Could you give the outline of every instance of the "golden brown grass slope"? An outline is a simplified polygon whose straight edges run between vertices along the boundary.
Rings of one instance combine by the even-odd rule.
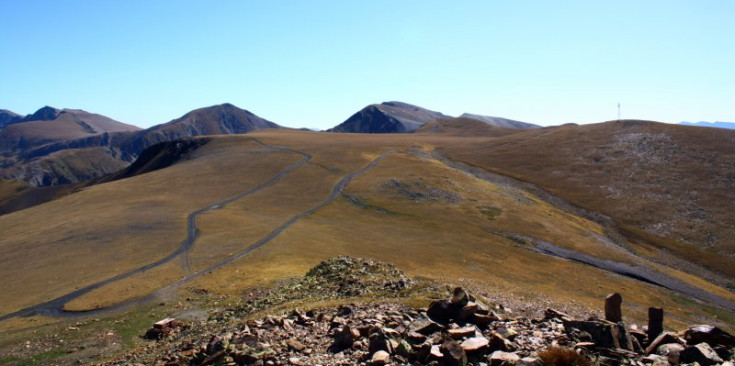
[[[478,147],[476,157],[463,148],[515,137],[469,137],[422,134],[380,135],[340,134],[279,130],[268,130],[240,136],[220,136],[193,152],[191,158],[157,171],[87,188],[58,200],[0,217],[0,276],[9,280],[0,283],[0,315],[31,306],[165,257],[179,246],[186,234],[186,218],[191,212],[262,185],[283,169],[309,154],[310,160],[265,189],[202,214],[197,220],[198,237],[185,262],[180,256],[163,265],[100,288],[65,304],[66,310],[89,310],[144,296],[196,272],[204,274],[178,288],[183,298],[191,288],[204,288],[215,294],[241,296],[248,288],[299,275],[322,260],[341,254],[391,261],[412,276],[420,276],[535,301],[539,308],[549,305],[599,309],[603,296],[614,291],[624,293],[627,318],[639,322],[648,306],[664,306],[672,316],[670,326],[684,322],[713,322],[733,327],[733,313],[656,286],[584,264],[536,253],[524,237],[541,240],[596,258],[649,267],[733,302],[734,293],[687,272],[658,264],[627,251],[606,238],[605,226],[539,197],[516,184],[479,178],[441,160],[434,149],[440,145],[452,158],[484,160],[488,151]],[[213,265],[230,258],[298,215],[298,219],[260,248],[223,267],[207,270]],[[341,179],[373,162],[374,166],[352,180],[337,199],[320,207]],[[16,319],[0,327],[24,327],[30,323]]]
[[[636,248],[640,253],[680,266],[687,265],[681,260],[694,262],[722,276],[733,287],[735,251],[735,218],[731,206],[735,199],[735,132],[640,121],[622,121],[579,126],[572,125],[529,131],[495,139],[478,139],[461,144],[441,143],[439,148],[453,159],[530,182],[581,207],[604,214],[611,217],[625,236],[640,246]]]

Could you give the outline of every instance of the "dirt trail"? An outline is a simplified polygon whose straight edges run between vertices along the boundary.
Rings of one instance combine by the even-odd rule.
[[[189,214],[187,218],[187,236],[176,249],[165,257],[141,267],[84,287],[49,301],[19,310],[15,312],[0,316],[0,321],[20,316],[24,317],[34,315],[61,316],[72,313],[63,310],[63,305],[94,290],[110,284],[130,277],[136,274],[144,272],[169,262],[179,256],[182,256],[182,265],[186,274],[191,274],[190,252],[197,238],[196,220],[199,215],[256,193],[277,183],[287,174],[311,160],[311,155],[289,148],[267,145],[252,137],[253,141],[262,146],[277,150],[287,151],[302,155],[302,159],[289,165],[267,181],[248,191],[204,207]]]
[[[286,148],[279,148],[305,156],[300,161],[290,165],[269,181],[249,191],[208,206],[196,211],[189,215],[187,231],[187,238],[177,250],[166,257],[138,269],[88,286],[50,301],[23,309],[0,317],[0,321],[16,317],[39,315],[54,317],[84,317],[115,312],[135,305],[148,303],[156,299],[169,296],[174,293],[176,289],[208,272],[229,264],[243,257],[274,239],[296,222],[305,217],[314,213],[335,200],[351,180],[371,169],[390,152],[385,152],[364,167],[343,177],[333,188],[331,193],[325,200],[311,208],[294,216],[260,240],[229,257],[210,266],[201,271],[188,275],[180,280],[141,298],[128,300],[110,307],[78,312],[64,311],[63,306],[68,302],[93,290],[163,264],[182,254],[186,254],[191,248],[196,238],[196,217],[202,213],[259,191],[276,182],[289,172],[310,160],[311,156],[305,153]],[[186,269],[188,261],[183,260]]]
[[[637,255],[621,241],[622,236],[614,232],[614,228],[607,226],[612,220],[602,215],[578,208],[560,198],[533,186],[529,188],[530,184],[459,162],[453,161],[448,158],[437,153],[428,154],[414,151],[414,155],[424,158],[436,160],[451,168],[490,182],[506,187],[512,190],[524,190],[533,194],[552,205],[567,212],[596,221],[606,228],[606,234],[611,237],[600,236],[596,238],[599,242],[609,247],[632,257],[638,264],[634,265],[595,257],[564,248],[554,244],[515,233],[497,233],[504,237],[513,237],[532,244],[523,247],[538,253],[585,264],[607,271],[665,288],[685,296],[716,305],[724,309],[735,311],[735,303],[719,296],[661,272],[647,265],[648,260]]]
[[[296,215],[253,244],[229,257],[206,268],[194,274],[188,276],[154,293],[159,297],[165,297],[169,295],[180,286],[197,278],[204,274],[222,267],[235,261],[243,257],[273,240],[292,225],[301,219],[314,213],[332,202],[339,197],[348,183],[355,178],[363,174],[372,168],[386,156],[390,151],[382,154],[372,161],[366,166],[359,170],[346,175],[334,186],[331,193],[325,200],[311,208]]]
[[[251,140],[264,147],[276,150],[291,152],[295,154],[302,155],[302,159],[290,165],[282,170],[277,174],[267,181],[248,191],[219,202],[215,203],[193,212],[187,218],[187,236],[181,246],[185,248],[182,252],[182,265],[185,275],[189,275],[193,273],[191,266],[190,254],[197,237],[198,231],[196,227],[196,220],[198,216],[214,209],[219,209],[226,205],[259,192],[273,185],[281,180],[286,174],[299,167],[312,159],[311,155],[290,148],[267,145],[253,137]]]

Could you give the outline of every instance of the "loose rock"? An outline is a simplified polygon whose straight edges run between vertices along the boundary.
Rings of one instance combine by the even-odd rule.
[[[607,296],[605,300],[605,319],[611,322],[616,323],[622,321],[622,310],[621,312],[622,296],[618,293],[614,293]]]

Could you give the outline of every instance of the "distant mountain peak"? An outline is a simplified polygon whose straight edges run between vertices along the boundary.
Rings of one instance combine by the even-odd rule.
[[[22,116],[18,114],[8,110],[2,109],[0,109],[0,128],[2,128],[8,125],[22,120],[23,118]]]
[[[44,106],[38,110],[34,113],[23,118],[23,121],[48,121],[56,119],[62,111],[56,108],[49,106]]]
[[[131,151],[138,153],[147,147],[156,143],[204,135],[239,134],[269,128],[282,128],[277,124],[262,118],[246,110],[229,103],[224,103],[196,109],[188,112],[182,116],[166,123],[154,126],[146,130],[139,132],[134,140],[129,142]]]
[[[365,107],[337,126],[327,131],[334,132],[361,133],[401,133],[412,132],[428,122],[438,119],[449,117],[439,112],[433,111],[412,104],[396,101],[389,101],[379,104],[372,104]]]
[[[229,103],[221,103],[223,104],[218,104],[205,107],[198,108],[191,111],[180,118],[182,118],[187,115],[202,113],[215,112],[238,113],[243,113],[251,115],[253,114],[250,111],[240,108],[233,104]]]
[[[411,109],[416,109],[414,110],[423,109],[421,107],[411,104],[403,102],[397,101],[387,101],[380,104],[382,105],[389,106],[393,107]]]
[[[724,122],[720,121],[712,122],[701,121],[697,122],[689,122],[685,121],[679,123],[682,125],[702,127],[716,128],[731,129],[735,129],[735,122]]]

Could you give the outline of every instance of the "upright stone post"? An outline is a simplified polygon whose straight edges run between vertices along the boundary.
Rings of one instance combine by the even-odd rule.
[[[612,293],[607,296],[605,300],[605,319],[611,322],[616,323],[622,321],[622,310],[621,312],[622,296],[618,293]]]
[[[657,336],[663,332],[663,328],[664,310],[661,308],[649,307],[648,312],[648,339],[651,343]]]

